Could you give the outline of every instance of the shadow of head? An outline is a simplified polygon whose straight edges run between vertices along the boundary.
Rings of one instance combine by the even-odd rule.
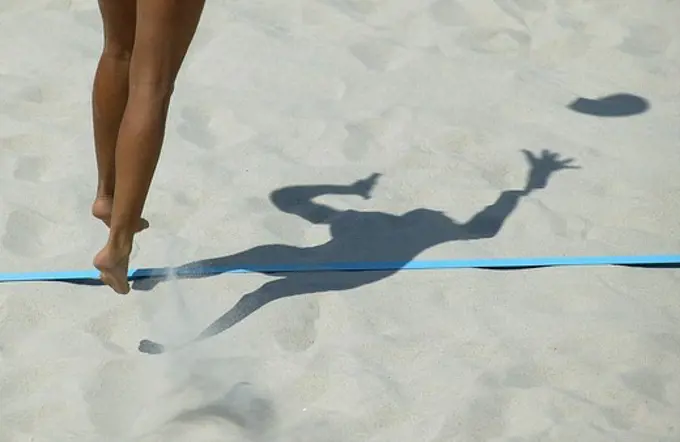
[[[593,116],[608,117],[622,117],[636,115],[646,112],[650,106],[649,102],[645,99],[635,95],[622,93],[607,96],[597,99],[593,99],[579,98],[568,105],[568,108],[576,112]]]

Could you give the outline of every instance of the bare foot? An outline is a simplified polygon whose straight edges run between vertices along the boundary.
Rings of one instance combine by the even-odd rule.
[[[98,196],[95,200],[92,206],[92,213],[94,217],[102,221],[108,227],[110,227],[110,222],[113,204],[112,197],[104,196]],[[141,232],[142,231],[149,227],[148,221],[143,218],[141,218],[137,229],[135,233]]]
[[[109,243],[95,256],[93,264],[100,272],[100,277],[102,281],[109,286],[116,292],[120,294],[127,294],[130,290],[130,286],[128,280],[128,273],[129,257],[130,253],[122,249],[117,250]]]

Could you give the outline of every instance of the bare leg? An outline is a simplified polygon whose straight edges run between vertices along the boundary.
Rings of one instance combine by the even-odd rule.
[[[136,232],[162,147],[168,109],[176,77],[194,35],[204,4],[204,0],[139,0],[137,4],[137,21],[135,41],[130,63],[128,100],[119,131],[115,154],[115,188],[108,241],[104,248],[95,256],[94,265],[100,270],[102,280],[120,294],[130,291],[127,275],[133,237]],[[117,2],[121,0],[101,0],[105,2]]]
[[[99,4],[104,28],[104,47],[97,68],[93,84],[92,101],[93,126],[98,176],[96,198],[92,207],[92,214],[109,226],[110,221],[115,183],[115,151],[120,125],[127,102],[130,61],[135,39],[136,9],[136,0],[128,0],[110,1],[100,0]],[[139,231],[148,225],[144,222],[137,227]]]

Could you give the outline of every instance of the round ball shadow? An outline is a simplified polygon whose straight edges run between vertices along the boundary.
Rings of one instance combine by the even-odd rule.
[[[644,98],[630,94],[620,93],[596,99],[579,98],[567,106],[568,108],[576,112],[589,115],[603,117],[622,117],[640,114],[646,111],[650,108],[649,102]]]

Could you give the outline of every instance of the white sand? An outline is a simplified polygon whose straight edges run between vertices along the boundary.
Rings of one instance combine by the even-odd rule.
[[[165,266],[233,254],[268,244],[314,246],[330,239],[329,228],[280,211],[268,200],[271,191],[291,185],[348,185],[375,172],[384,174],[369,200],[349,195],[319,198],[333,207],[370,213],[336,217],[336,241],[310,259],[440,258],[679,253],[680,249],[680,119],[680,3],[661,0],[425,0],[235,0],[210,2],[178,84],[165,149],[146,212],[153,228],[137,237],[133,267]],[[276,277],[253,274],[167,282],[119,297],[106,288],[52,283],[0,284],[0,442],[255,441],[285,442],[680,441],[680,273],[676,270],[613,268],[559,268],[527,271],[404,271],[374,282],[357,275],[301,275],[270,286],[270,293],[303,294],[269,303],[220,335],[183,350],[153,357],[137,352],[137,343],[145,337],[175,344],[195,335],[248,293]],[[89,269],[92,255],[104,244],[105,228],[89,216],[95,181],[89,101],[91,80],[100,47],[101,26],[95,2],[83,0],[1,0],[0,15],[0,272]],[[449,221],[427,211],[408,218],[383,219],[378,212],[400,215],[417,208],[435,209],[463,222],[496,200],[502,191],[523,188],[528,168],[520,149],[549,149],[576,160],[582,169],[556,172],[545,188],[521,200],[496,236],[474,241],[426,242]],[[633,94],[649,100],[649,111],[623,118],[606,118],[574,112],[567,106],[579,97],[591,99],[619,93]],[[283,249],[260,248],[250,258],[276,262]]]

